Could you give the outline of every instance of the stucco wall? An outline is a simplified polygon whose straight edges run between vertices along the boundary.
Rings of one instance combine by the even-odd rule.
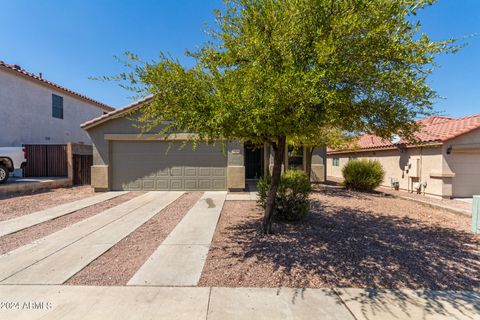
[[[397,149],[393,150],[373,151],[366,152],[348,153],[333,155],[328,155],[327,164],[327,175],[338,178],[342,178],[342,169],[352,156],[354,158],[377,159],[381,163],[386,173],[382,186],[391,187],[391,179],[397,179],[400,185],[400,189],[407,190],[411,190],[413,182],[426,182],[427,186],[424,190],[426,194],[440,196],[444,195],[443,184],[443,178],[438,176],[442,171],[443,164],[442,157],[442,148],[439,146],[433,147],[412,148],[401,151]],[[404,168],[408,163],[409,159],[418,159],[419,167],[419,178],[412,178]],[[333,166],[333,157],[338,157],[340,162],[340,166]]]
[[[453,172],[455,175],[452,179],[452,192],[454,197],[469,197],[473,195],[480,195],[480,129],[476,129],[476,130],[445,142],[443,149],[444,159],[444,170]],[[446,151],[451,148],[450,152]]]
[[[84,130],[80,128],[80,124],[103,114],[104,110],[83,100],[74,97],[60,90],[55,90],[49,87],[16,75],[8,71],[0,70],[0,109],[2,122],[0,126],[0,146],[19,146],[23,144],[63,144],[69,142],[82,142],[90,145],[90,139]],[[52,118],[52,93],[63,97],[64,105],[63,104],[64,119]]]

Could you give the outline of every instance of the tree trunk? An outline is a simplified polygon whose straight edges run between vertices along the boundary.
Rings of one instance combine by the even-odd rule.
[[[273,153],[274,151],[274,160],[272,172],[272,180],[268,192],[267,197],[267,201],[264,215],[263,224],[263,234],[271,234],[272,230],[272,223],[274,212],[276,195],[280,183],[282,163],[283,163],[285,152],[286,137],[278,137],[277,143],[272,143]]]

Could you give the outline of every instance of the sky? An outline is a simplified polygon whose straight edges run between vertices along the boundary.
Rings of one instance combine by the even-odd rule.
[[[223,6],[221,0],[63,0],[0,0],[0,59],[7,63],[19,65],[26,70],[37,74],[41,71],[44,78],[112,106],[120,107],[132,102],[131,94],[114,83],[91,80],[90,77],[114,75],[124,70],[114,58],[128,51],[138,54],[143,60],[157,59],[159,52],[168,52],[188,67],[193,62],[184,56],[185,49],[194,49],[209,39],[203,31],[205,23],[210,25],[214,23],[213,10]],[[465,41],[469,44],[455,55],[445,55],[438,58],[439,68],[435,69],[428,82],[443,98],[435,102],[434,109],[442,115],[459,117],[480,113],[480,0],[440,0],[433,6],[429,7],[418,15],[422,25],[422,30],[434,40],[474,35]]]

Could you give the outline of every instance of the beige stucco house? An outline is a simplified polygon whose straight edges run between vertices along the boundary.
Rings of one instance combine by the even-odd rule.
[[[401,140],[395,143],[367,134],[360,137],[358,143],[358,148],[351,150],[329,150],[327,157],[327,175],[336,178],[342,178],[342,167],[352,158],[376,159],[382,164],[386,173],[382,186],[393,187],[397,184],[401,190],[446,198],[455,197],[469,197],[480,194],[480,114],[462,118],[430,117],[419,121],[423,127],[417,135],[418,144],[411,144]]]
[[[102,103],[45,79],[41,74],[34,74],[25,70],[19,66],[10,64],[0,61],[0,111],[2,121],[0,127],[0,147],[19,146],[26,144],[63,144],[71,142],[90,144],[90,139],[86,132],[80,128],[80,124],[92,118],[97,117],[114,109]]]
[[[178,133],[170,135],[167,140],[156,132],[142,133],[136,119],[142,107],[150,101],[151,96],[130,105],[94,119],[83,124],[82,128],[86,130],[93,143],[93,161],[91,185],[98,191],[113,190],[211,190],[244,189],[248,180],[254,180],[267,173],[273,160],[269,149],[265,146],[254,146],[236,141],[225,142],[226,150],[222,150],[222,142],[212,145],[200,144],[194,151],[190,145],[182,146],[193,134]],[[311,168],[313,181],[323,181],[325,177],[326,148],[314,148]],[[302,148],[290,149],[285,158],[284,169],[293,167],[306,170],[306,151]]]

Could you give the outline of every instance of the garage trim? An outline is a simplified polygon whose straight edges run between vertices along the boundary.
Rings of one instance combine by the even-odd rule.
[[[167,135],[163,134],[104,134],[104,139],[111,141],[167,141],[165,142],[172,141],[187,141],[194,140],[199,138],[198,134],[186,133],[178,133],[174,134]]]

